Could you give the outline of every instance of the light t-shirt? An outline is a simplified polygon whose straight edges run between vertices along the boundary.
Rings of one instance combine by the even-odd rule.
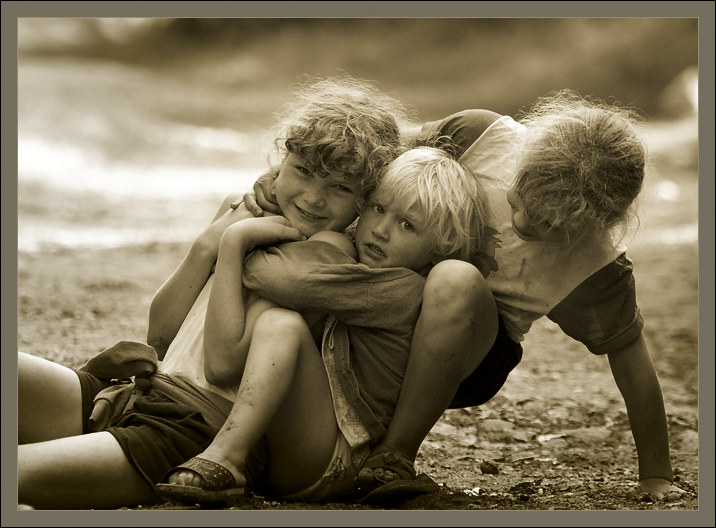
[[[424,142],[440,136],[453,138],[461,150],[460,161],[474,174],[481,179],[492,215],[489,225],[498,230],[499,245],[495,250],[496,269],[486,277],[510,338],[517,342],[522,341],[534,321],[546,315],[559,324],[564,332],[583,343],[596,355],[629,343],[640,334],[643,323],[636,302],[632,265],[625,255],[625,247],[614,247],[607,233],[595,234],[563,248],[548,243],[521,240],[512,229],[511,208],[507,200],[507,191],[513,186],[526,132],[525,127],[508,116],[498,116],[490,125],[485,125],[485,111],[469,110],[424,125],[419,140]]]
[[[208,382],[204,374],[204,359],[205,355],[203,342],[205,321],[209,298],[215,275],[211,274],[169,347],[159,369],[166,374],[183,377],[197,387],[213,392],[233,402],[235,400],[239,385],[227,386],[217,386]]]

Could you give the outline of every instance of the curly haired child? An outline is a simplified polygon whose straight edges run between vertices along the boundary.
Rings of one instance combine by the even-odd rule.
[[[77,371],[20,351],[18,361],[19,412],[18,501],[36,508],[77,509],[146,505],[159,501],[153,487],[169,469],[202,451],[209,444],[229,413],[238,388],[209,382],[216,373],[204,372],[204,354],[217,344],[211,335],[215,324],[205,316],[210,299],[225,292],[220,245],[224,232],[253,216],[231,196],[225,200],[210,226],[196,238],[180,265],[156,294],[149,313],[148,345],[120,342]],[[300,179],[302,184],[276,189],[286,207],[286,218],[274,218],[272,236],[282,240],[300,240],[319,231],[346,229],[357,216],[359,200],[371,186],[377,172],[402,151],[398,126],[406,111],[398,101],[382,93],[371,83],[347,77],[321,80],[296,87],[295,97],[287,103],[277,139],[281,164],[275,172]],[[219,355],[242,345],[228,337],[217,351]],[[134,384],[117,383],[111,380],[135,376]],[[261,468],[262,455],[257,449],[252,464]],[[240,326],[240,322],[225,319],[222,324]],[[253,327],[253,321],[247,321],[247,334]],[[264,244],[278,241],[264,238]],[[163,360],[157,372],[157,359]]]

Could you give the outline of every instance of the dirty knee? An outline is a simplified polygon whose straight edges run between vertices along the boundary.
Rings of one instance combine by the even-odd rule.
[[[308,330],[307,324],[300,314],[291,310],[280,308],[273,308],[266,311],[259,316],[255,324],[255,333],[265,330],[271,334],[275,334],[284,331],[289,331],[292,335],[299,332]]]
[[[481,297],[490,291],[489,287],[479,270],[471,264],[463,261],[453,260],[447,260],[439,263],[430,271],[425,285],[424,296],[438,299],[444,302],[469,303],[476,297]]]

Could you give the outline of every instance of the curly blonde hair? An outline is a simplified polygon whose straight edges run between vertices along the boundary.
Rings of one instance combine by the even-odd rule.
[[[566,240],[574,239],[594,229],[614,232],[616,227],[623,227],[631,216],[633,203],[641,190],[645,174],[646,147],[638,132],[638,126],[641,120],[635,111],[614,103],[585,98],[570,90],[563,90],[539,99],[520,121],[527,129],[525,148],[519,166],[515,189],[522,201],[528,218],[535,224],[546,222],[554,229],[559,228]]]
[[[382,92],[374,83],[348,76],[321,79],[307,78],[293,86],[292,98],[275,112],[277,133],[274,141],[275,151],[281,161],[290,152],[300,157],[310,170],[323,175],[337,170],[360,181],[364,197],[374,188],[378,176],[384,167],[405,149],[401,144],[400,126],[410,121],[411,111],[397,99]],[[272,165],[276,171],[279,162]]]
[[[433,243],[434,251],[443,259],[452,258],[469,261],[480,251],[488,214],[488,209],[484,193],[479,180],[465,167],[444,150],[431,147],[423,146],[407,150],[386,167],[380,179],[379,188],[385,189],[395,198],[408,206],[417,203],[426,216],[425,224]]]

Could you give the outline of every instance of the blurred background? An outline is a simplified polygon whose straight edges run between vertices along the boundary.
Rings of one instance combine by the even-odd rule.
[[[712,348],[698,358],[699,331],[713,326],[699,325],[698,166],[698,92],[699,18],[78,18],[18,18],[18,349],[76,367],[109,343],[122,339],[142,341],[146,338],[147,309],[157,288],[177,265],[191,242],[208,224],[226,193],[248,189],[265,168],[273,114],[301,75],[321,76],[348,75],[368,79],[414,108],[417,121],[435,120],[466,108],[484,108],[518,117],[540,96],[563,87],[629,105],[641,112],[649,151],[649,170],[639,202],[640,226],[628,249],[637,275],[638,298],[667,402],[676,468],[684,482],[696,482],[698,470],[699,361],[713,361]],[[614,457],[622,462],[632,445],[623,408],[606,363],[582,361],[585,352],[544,317],[529,334],[524,346],[532,360],[521,364],[488,412],[455,419],[460,425],[490,414],[533,428],[539,422],[552,433],[582,425],[618,424]],[[590,470],[603,466],[607,443],[597,450],[585,444],[584,454],[558,455]],[[524,451],[526,444],[516,435],[492,454]],[[434,467],[458,478],[462,458]],[[455,429],[462,447],[470,430],[442,422],[437,432]],[[428,455],[438,451],[451,456],[440,436]],[[113,2],[84,2],[89,11]],[[618,490],[611,473],[601,485]],[[713,64],[706,64],[705,80],[713,79]],[[424,2],[402,3],[417,11]],[[620,466],[618,478],[633,476]],[[595,479],[579,484],[593,489]]]
[[[19,251],[191,241],[211,219],[225,193],[248,188],[264,168],[273,113],[301,75],[328,76],[347,74],[376,81],[380,87],[414,108],[418,121],[435,120],[465,108],[485,108],[516,117],[541,95],[565,87],[635,107],[645,117],[652,161],[659,166],[646,185],[647,217],[660,227],[645,238],[646,242],[696,244],[698,43],[698,18],[110,18],[24,18],[18,20],[18,239]]]

